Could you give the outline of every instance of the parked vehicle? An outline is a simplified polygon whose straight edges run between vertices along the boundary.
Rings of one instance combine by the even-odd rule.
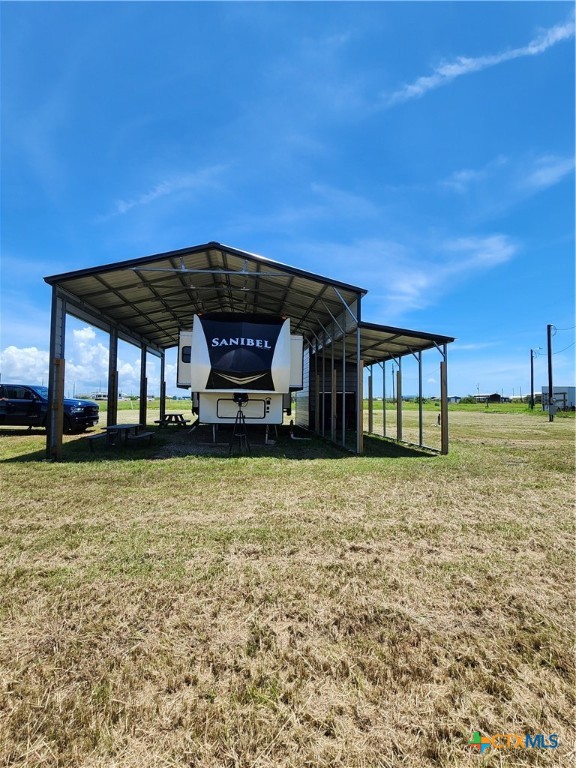
[[[46,427],[48,411],[48,388],[43,386],[16,384],[2,384],[0,388],[0,427],[4,425],[35,427]],[[64,399],[64,432],[75,433],[83,432],[86,428],[97,424],[99,419],[99,405],[93,401],[80,399]]]

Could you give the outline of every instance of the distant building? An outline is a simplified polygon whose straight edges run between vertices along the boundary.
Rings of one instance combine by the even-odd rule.
[[[522,395],[513,395],[509,397],[509,401],[513,403],[529,403],[531,397],[530,393]],[[535,404],[540,404],[542,400],[542,396],[541,392],[534,392],[534,400]]]
[[[494,403],[498,403],[502,402],[502,396],[498,393],[493,393],[489,394],[478,394],[472,396],[475,401],[479,403],[488,403],[492,402]]]

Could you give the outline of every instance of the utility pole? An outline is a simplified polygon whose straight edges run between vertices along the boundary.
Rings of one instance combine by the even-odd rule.
[[[530,384],[531,388],[530,403],[530,409],[533,410],[534,408],[534,351],[532,348],[530,351]]]
[[[531,375],[530,373],[531,383],[531,390],[530,405],[530,409],[534,409],[535,400],[534,399],[534,359],[536,352],[536,357],[540,349],[541,351],[541,347],[539,347],[530,350],[530,367]]]
[[[549,422],[554,421],[554,414],[555,410],[553,392],[553,380],[552,357],[552,324],[547,324],[547,341],[548,363],[548,406]]]

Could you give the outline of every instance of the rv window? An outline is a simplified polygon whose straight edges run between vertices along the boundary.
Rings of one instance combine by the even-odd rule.
[[[183,363],[190,363],[191,361],[191,346],[183,346],[181,352],[181,359]]]

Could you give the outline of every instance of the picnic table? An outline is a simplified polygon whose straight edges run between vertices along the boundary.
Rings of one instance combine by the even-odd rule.
[[[161,427],[166,427],[172,425],[181,427],[185,427],[190,421],[190,419],[185,419],[183,413],[170,412],[164,414],[164,416],[154,422]]]
[[[105,439],[107,445],[112,446],[126,447],[129,441],[147,439],[151,440],[154,433],[149,431],[145,431],[145,425],[134,423],[120,424],[110,425],[104,428],[102,432],[91,435],[88,438],[91,451],[93,451],[93,445],[96,440],[101,439]]]

